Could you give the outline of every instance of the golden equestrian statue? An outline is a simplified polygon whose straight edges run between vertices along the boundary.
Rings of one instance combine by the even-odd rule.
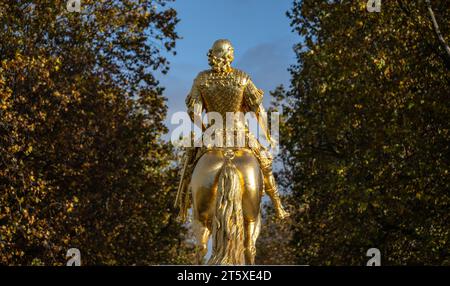
[[[212,233],[212,253],[208,263],[214,265],[233,265],[254,264],[256,252],[255,244],[260,231],[261,221],[261,199],[264,193],[268,194],[275,208],[277,216],[282,219],[289,215],[282,206],[272,171],[272,158],[270,152],[254,138],[243,116],[234,116],[232,120],[232,128],[217,128],[213,130],[219,140],[213,142],[223,142],[223,137],[227,144],[208,144],[198,147],[188,147],[184,155],[181,179],[175,204],[179,207],[181,219],[186,220],[188,208],[193,204],[193,230],[196,239],[197,255],[197,264],[202,264],[207,251],[208,239]],[[229,112],[239,114],[250,112],[254,113],[269,142],[273,143],[263,116],[265,112],[262,104],[263,92],[255,86],[247,74],[231,67],[234,56],[234,50],[230,41],[221,39],[216,41],[208,53],[208,59],[211,69],[199,73],[186,100],[189,115],[193,122],[200,122],[203,110],[209,115],[213,112],[225,118]],[[245,139],[236,145],[235,138]],[[202,130],[209,127],[199,123]]]

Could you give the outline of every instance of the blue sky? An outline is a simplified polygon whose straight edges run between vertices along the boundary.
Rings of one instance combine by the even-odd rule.
[[[170,116],[175,112],[185,110],[184,100],[197,73],[208,68],[206,53],[214,41],[221,38],[230,39],[235,49],[235,59],[233,66],[248,73],[258,87],[265,91],[265,101],[266,108],[270,101],[269,91],[273,90],[279,84],[289,85],[289,77],[288,66],[294,63],[295,57],[292,47],[298,41],[298,37],[292,33],[289,25],[290,21],[284,13],[291,8],[292,0],[176,0],[171,6],[177,10],[180,21],[177,27],[177,32],[183,38],[177,41],[176,49],[177,55],[167,55],[170,62],[170,70],[168,74],[159,76],[160,83],[166,88],[164,96],[168,98],[168,105],[169,109],[166,124],[171,130],[175,127],[170,124]]]

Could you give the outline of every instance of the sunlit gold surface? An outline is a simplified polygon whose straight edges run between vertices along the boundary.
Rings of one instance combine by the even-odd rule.
[[[194,221],[198,221],[201,225],[196,231],[196,237],[202,249],[205,249],[209,236],[204,234],[211,232],[216,204],[219,174],[224,164],[224,159],[223,152],[218,150],[207,151],[199,160],[193,172],[190,187],[192,192],[193,202],[193,213]],[[255,230],[254,226],[260,215],[260,205],[263,188],[263,179],[259,164],[257,160],[250,150],[246,149],[235,151],[235,156],[232,162],[240,172],[239,181],[242,187],[241,189],[243,222],[243,231],[251,235],[245,237],[242,247],[246,248],[241,250],[244,254],[246,249],[253,249],[256,241],[251,239],[253,233],[260,230]],[[249,253],[246,258],[249,265],[253,262],[253,255]],[[201,262],[201,255],[198,262]]]
[[[272,159],[261,145],[249,134],[244,118],[235,118],[235,129],[245,131],[246,144],[237,148],[200,147],[188,149],[184,158],[182,176],[176,202],[180,209],[181,218],[185,219],[191,198],[193,207],[193,228],[197,242],[197,263],[201,264],[206,253],[208,239],[212,234],[213,244],[212,256],[209,261],[210,264],[253,264],[256,252],[255,243],[260,231],[261,215],[260,205],[263,192],[267,193],[273,202],[277,214],[281,219],[288,215],[282,206],[272,172]],[[200,115],[202,109],[207,112],[217,112],[225,118],[226,112],[254,112],[258,118],[263,110],[262,103],[263,92],[255,86],[248,75],[241,71],[231,68],[234,52],[230,42],[226,40],[217,40],[207,55],[212,69],[199,73],[186,100],[188,111],[193,120]],[[264,130],[268,136],[268,131]]]

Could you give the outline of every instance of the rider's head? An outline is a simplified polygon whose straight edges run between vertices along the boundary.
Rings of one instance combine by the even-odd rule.
[[[234,59],[234,50],[230,41],[225,39],[222,39],[215,41],[212,47],[209,51],[207,55],[208,55],[208,59],[210,67],[216,72],[227,72],[231,70],[231,63]]]

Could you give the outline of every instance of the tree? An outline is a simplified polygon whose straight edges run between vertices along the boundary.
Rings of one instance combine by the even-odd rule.
[[[83,264],[150,264],[184,262],[183,228],[175,220],[170,208],[173,199],[176,171],[171,164],[172,148],[163,142],[160,136],[167,131],[162,122],[167,112],[162,90],[152,72],[158,70],[166,73],[168,64],[162,53],[173,50],[177,36],[175,28],[177,22],[176,11],[165,7],[166,1],[82,1],[80,13],[66,11],[66,1],[22,1],[7,1],[0,4],[0,258],[0,264],[33,264],[60,265],[66,263],[65,252],[72,247],[80,248]]]
[[[450,33],[447,21],[450,11],[446,1],[433,1],[431,6],[436,24],[430,16],[429,1],[382,1],[381,13],[369,13],[366,9],[366,1],[296,1],[288,14],[293,29],[302,39],[295,49],[298,63],[291,69],[292,87],[286,94],[287,103],[284,107],[285,121],[281,131],[282,159],[287,167],[283,174],[285,186],[290,192],[294,232],[292,242],[298,264],[325,265],[365,265],[367,248],[379,247],[384,265],[401,264],[450,265],[449,184],[449,66],[449,60],[444,42],[448,44]],[[441,26],[437,34],[435,24]]]

